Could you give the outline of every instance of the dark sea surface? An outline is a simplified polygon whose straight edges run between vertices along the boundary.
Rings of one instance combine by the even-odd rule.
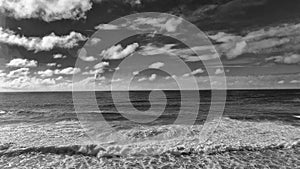
[[[211,91],[166,91],[157,94],[149,91],[129,91],[130,102],[126,96],[127,92],[117,91],[113,93],[118,98],[112,99],[112,92],[76,92],[80,97],[75,98],[77,105],[77,111],[75,111],[72,92],[0,93],[0,168],[17,168],[21,166],[29,168],[149,168],[284,168],[300,168],[300,90],[236,90],[227,92],[226,104],[222,116],[222,120],[218,121],[217,113],[212,113],[217,120],[208,122],[218,127],[209,138],[202,143],[199,139],[212,102],[211,95]],[[91,127],[100,121],[104,121],[124,136],[120,138],[108,133],[99,133]],[[79,139],[88,138],[84,135],[89,129],[102,137],[107,134],[109,143],[99,142],[78,142]],[[179,112],[183,112],[186,121],[178,124],[174,124],[178,116]],[[155,119],[146,123],[134,122],[126,117],[133,117],[140,120]],[[222,98],[217,98],[212,101],[216,105],[222,105]],[[85,119],[86,125],[79,125],[78,119]],[[200,92],[200,100],[194,97],[196,92]],[[95,98],[96,108],[93,104],[93,97],[95,93]],[[153,140],[157,136],[164,139]],[[132,104],[136,110],[130,109]],[[101,128],[104,132],[107,128]],[[189,125],[192,121],[194,126]],[[100,113],[103,119],[99,118]],[[189,117],[196,117],[194,120]],[[195,110],[198,105],[199,109]]]
[[[166,106],[163,98],[159,94],[150,104],[149,99],[150,91],[132,91],[129,93],[131,102],[121,102],[126,99],[126,92],[115,92],[119,96],[117,100],[113,101],[110,92],[95,92],[99,110],[91,109],[90,113],[103,113],[107,120],[127,120],[123,118],[119,111],[125,114],[130,112],[128,103],[132,104],[139,112],[146,111],[152,106],[154,107],[165,107],[163,113],[158,119],[155,124],[171,124],[176,118],[180,110],[186,112],[198,113],[198,123],[206,119],[211,103],[211,91],[200,91],[200,103],[197,98],[189,97],[189,94],[193,96],[194,91],[164,91],[167,98],[167,102]],[[281,121],[297,125],[300,118],[300,90],[241,90],[237,91],[227,91],[226,105],[222,116],[232,118],[231,119],[261,121],[259,120]],[[2,123],[16,121],[17,118],[19,121],[36,122],[46,120],[48,121],[73,120],[77,118],[73,103],[72,92],[44,92],[42,93],[0,93],[0,118],[6,114],[14,115],[12,119],[6,118],[2,119]],[[82,92],[82,106],[90,106],[90,92]],[[198,112],[192,112],[197,104],[199,107]],[[116,110],[115,104],[118,104],[120,109]],[[181,98],[181,92],[185,93],[184,98]],[[182,100],[185,104],[181,105]]]

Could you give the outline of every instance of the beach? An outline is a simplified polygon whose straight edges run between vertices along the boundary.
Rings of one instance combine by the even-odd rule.
[[[64,123],[60,122],[52,124],[27,124],[9,125],[1,126],[1,156],[0,165],[3,168],[14,168],[21,166],[32,168],[78,168],[82,167],[99,168],[129,168],[133,167],[140,168],[162,167],[169,168],[194,168],[201,167],[205,168],[242,167],[257,168],[265,166],[269,166],[270,168],[284,166],[294,168],[300,165],[299,152],[300,154],[300,128],[286,125],[267,122],[260,123],[254,122],[245,122],[228,119],[222,119],[221,123],[210,139],[203,144],[191,139],[197,137],[197,128],[201,126],[195,126],[190,138],[178,138],[173,140],[159,141],[155,142],[151,141],[146,141],[124,145],[98,145],[93,143],[85,133],[78,122],[74,121]],[[137,129],[130,129],[127,133],[142,132]],[[132,139],[129,135],[128,139]],[[148,130],[158,131],[153,129]]]

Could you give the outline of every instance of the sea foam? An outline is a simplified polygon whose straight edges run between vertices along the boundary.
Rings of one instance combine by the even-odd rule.
[[[33,152],[67,154],[79,154],[101,158],[104,157],[119,157],[156,155],[165,153],[182,154],[201,153],[210,154],[230,151],[251,150],[256,151],[264,149],[291,148],[299,144],[300,138],[300,129],[296,127],[272,122],[246,122],[228,119],[223,119],[220,123],[218,128],[209,138],[203,142],[199,136],[202,126],[182,126],[176,125],[160,126],[156,126],[141,128],[142,127],[118,131],[122,135],[127,136],[128,142],[124,144],[116,144],[112,141],[111,143],[103,143],[92,141],[84,141],[78,142],[71,138],[77,136],[87,137],[84,133],[85,131],[81,129],[76,121],[72,122],[71,121],[63,123],[61,122],[55,124],[55,127],[50,125],[45,125],[40,128],[36,126],[23,126],[13,134],[24,139],[19,139],[20,142],[15,144],[4,151],[2,151],[2,155],[9,154],[19,154]],[[30,132],[36,131],[31,135],[22,135],[22,130],[27,130],[31,128]],[[46,132],[47,137],[40,137],[39,132]],[[4,128],[2,134],[6,132],[11,128]],[[159,139],[152,139],[155,135],[160,135]],[[34,142],[35,137],[39,137],[40,140]],[[31,142],[24,143],[26,140]]]

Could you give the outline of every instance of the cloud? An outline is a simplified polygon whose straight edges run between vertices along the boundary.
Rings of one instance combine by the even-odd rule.
[[[179,19],[175,18],[157,17],[158,18],[150,17],[140,17],[132,21],[127,22],[126,24],[122,25],[125,29],[126,28],[133,30],[147,30],[150,28],[152,31],[154,27],[155,27],[161,30],[159,31],[164,31],[164,30],[171,33],[176,31],[178,27],[182,22],[183,21],[180,17]],[[150,27],[148,26],[144,26],[146,25],[150,25]]]
[[[156,46],[152,44],[146,44],[148,45],[142,47],[139,51],[139,53],[146,56],[153,55],[167,54],[172,56],[176,56],[182,58],[186,61],[191,62],[210,60],[215,59],[219,57],[213,46],[196,46],[189,48],[175,48],[176,44],[166,44],[162,47]],[[195,54],[200,54],[198,55]]]
[[[97,60],[98,59],[93,56],[87,56],[85,57],[81,56],[80,58],[84,61],[88,62],[92,62]]]
[[[182,76],[184,77],[189,77],[190,75],[190,73],[187,73]]]
[[[127,5],[131,5],[131,7],[134,7],[143,4],[141,3],[146,1],[143,0],[119,0],[117,1],[123,3]],[[110,0],[93,0],[93,2],[97,3],[110,2],[112,1]]]
[[[94,66],[94,69],[98,69],[96,70],[102,69],[107,66],[109,66],[109,62],[101,62],[97,64]]]
[[[224,72],[224,70],[219,68],[217,69],[216,69],[215,73],[216,75],[221,74],[225,73]]]
[[[233,59],[243,54],[248,53],[259,54],[282,53],[288,53],[293,52],[300,49],[299,43],[300,41],[300,24],[286,24],[284,25],[276,26],[265,29],[260,29],[255,31],[249,32],[243,36],[241,35],[228,34],[223,32],[220,32],[214,35],[209,36],[209,38],[218,43],[220,43],[215,45],[217,50],[220,54],[225,56],[229,59]]]
[[[37,37],[28,37],[17,35],[13,31],[7,30],[2,29],[4,28],[0,28],[0,42],[3,43],[11,45],[21,46],[29,50],[34,50],[35,52],[44,51],[49,51],[56,47],[69,49],[74,47],[77,46],[79,41],[84,41],[87,39],[82,34],[74,32],[72,32],[68,35],[62,36],[57,36],[53,33],[50,34],[41,38]]]
[[[6,77],[10,78],[14,78],[22,76],[26,76],[30,74],[29,69],[30,68],[18,68],[20,69],[10,71],[6,76]]]
[[[95,45],[101,41],[101,39],[99,38],[92,38],[90,41],[90,43],[92,46]]]
[[[279,81],[278,80],[278,84],[284,84],[286,82],[283,80]]]
[[[159,69],[165,65],[164,63],[160,62],[155,62],[157,63],[153,63],[150,65],[149,66],[150,69]]]
[[[168,20],[165,25],[165,29],[169,32],[174,32],[176,31],[178,26],[182,23],[182,19],[181,18],[179,19],[172,18]]]
[[[54,80],[59,81],[63,79],[63,77],[61,76],[58,77]]]
[[[0,80],[1,78],[6,76],[6,73],[3,72],[3,70],[0,70]]]
[[[174,48],[175,44],[165,44],[164,46],[160,47],[156,46],[152,44],[148,44],[145,46],[141,47],[141,50],[139,50],[139,53],[143,55],[152,55],[167,54],[171,55],[174,53],[173,46]]]
[[[46,65],[49,67],[54,67],[58,64],[54,63],[47,63]]]
[[[54,72],[53,70],[48,69],[44,71],[39,71],[36,73],[42,77],[49,77],[53,76]]]
[[[229,49],[227,53],[227,57],[228,59],[232,59],[235,58],[235,57],[240,55],[243,54],[243,53],[246,48],[247,44],[245,41],[240,41],[242,42],[237,42],[234,46],[233,48]]]
[[[25,76],[21,76],[13,79],[8,79],[4,81],[4,82],[0,84],[0,87],[4,88],[15,89],[19,90],[40,89],[43,87],[51,86],[56,84],[56,81],[53,79],[42,79],[35,77]]]
[[[48,22],[57,20],[66,19],[71,19],[76,20],[81,18],[85,18],[85,12],[92,8],[92,4],[90,0],[12,0],[0,0],[0,11],[8,15],[17,19],[23,19],[38,18]]]
[[[175,75],[171,75],[173,76],[168,76],[164,78],[167,80],[172,79],[176,79],[178,77]]]
[[[204,72],[204,70],[200,68],[198,69],[197,69],[191,72],[192,75],[200,74]]]
[[[139,71],[135,71],[132,73],[134,76],[139,74]]]
[[[60,54],[57,54],[53,55],[53,58],[56,59],[63,59],[67,57],[67,56]]]
[[[176,32],[179,26],[182,22],[183,21],[182,18],[174,18],[176,17],[171,18],[158,16],[159,17],[139,17],[133,20],[127,20],[127,22],[119,25],[107,24],[101,24],[95,27],[95,29],[102,30],[113,30],[126,29],[130,30],[147,31],[152,30],[155,28],[159,29],[161,31],[166,31],[170,33]]]
[[[98,72],[95,70],[90,70],[85,72],[81,73],[84,75],[94,75]]]
[[[100,55],[101,56],[105,59],[111,60],[122,59],[134,53],[137,48],[139,47],[138,43],[134,43],[130,45],[128,45],[124,50],[123,48],[120,44],[116,46],[113,46],[106,50],[103,50]]]
[[[23,68],[30,67],[37,67],[37,61],[24,59],[18,58],[14,59],[13,59],[8,63],[5,65],[8,67],[25,67]]]
[[[111,83],[112,82],[119,82],[123,80],[120,78],[116,78],[118,79],[112,79]]]
[[[143,77],[139,79],[138,78],[138,82],[141,82],[147,80],[147,78]]]
[[[275,56],[267,58],[266,57],[266,61],[273,60],[275,61],[273,62],[288,64],[295,64],[300,63],[300,54],[289,54],[285,56]]]
[[[53,79],[48,79],[50,78],[41,80],[41,82],[40,83],[44,85],[52,85],[56,84],[56,81]]]
[[[95,29],[102,30],[116,30],[120,28],[119,26],[110,24],[101,24],[97,26],[96,25]]]
[[[209,38],[214,40],[218,42],[226,43],[227,42],[234,41],[238,38],[240,37],[237,36],[232,34],[228,34],[224,32],[218,32],[218,33],[214,35],[210,35]]]
[[[294,84],[299,83],[300,83],[300,80],[291,80],[290,83]]]
[[[183,77],[188,77],[192,75],[196,75],[199,74],[204,73],[204,70],[200,68],[198,69],[197,69],[189,73],[184,74]]]
[[[94,69],[95,70],[90,70],[86,72],[83,72],[83,75],[96,75],[98,78],[100,74],[104,73],[104,69],[108,66],[109,66],[109,62],[101,62],[97,64],[93,67]]]
[[[96,70],[92,70],[88,73],[96,75],[96,78],[102,77],[100,76],[103,72],[104,74],[104,71],[105,67],[109,66],[109,62],[101,62],[97,64],[94,66],[94,69]]]
[[[17,89],[19,90],[34,89],[40,88],[44,86],[48,86],[56,84],[55,79],[49,79],[51,78],[44,79],[38,78],[34,76],[31,76],[30,73],[29,68],[18,68],[20,69],[13,70],[7,73],[1,73],[1,79],[0,77],[1,84],[0,82],[0,87],[4,88]],[[46,74],[47,70],[43,73]],[[47,76],[42,76],[45,77]]]
[[[157,77],[157,75],[156,74],[152,74],[149,78],[150,81],[154,81]]]
[[[81,71],[80,68],[77,68],[69,67],[61,70],[57,69],[54,71],[55,74],[60,75],[71,75],[79,73]]]
[[[105,81],[106,79],[106,77],[104,76],[99,76],[95,79],[97,79],[97,81]]]
[[[82,48],[79,53],[78,57],[84,61],[88,62],[92,62],[97,60],[98,59],[93,56],[87,56],[87,52],[85,48]]]

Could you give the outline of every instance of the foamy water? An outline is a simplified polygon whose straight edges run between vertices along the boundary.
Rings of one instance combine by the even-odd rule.
[[[123,135],[127,135],[129,140],[135,140],[135,143],[122,145],[116,144],[95,144],[95,142],[89,139],[85,132],[80,126],[77,121],[61,122],[53,124],[39,124],[6,125],[1,128],[1,155],[0,166],[5,167],[11,166],[46,167],[72,167],[87,166],[91,168],[95,168],[100,167],[104,168],[133,167],[142,168],[146,166],[167,167],[177,168],[191,166],[195,167],[198,166],[212,168],[213,166],[218,167],[247,166],[251,164],[259,166],[265,160],[263,165],[270,166],[275,165],[279,166],[283,164],[292,168],[299,164],[299,157],[300,129],[296,127],[278,123],[270,122],[246,122],[228,119],[223,119],[214,134],[205,142],[199,142],[197,133],[200,131],[202,126],[185,127],[175,126],[167,126],[153,127],[146,129],[138,128],[120,131]],[[164,132],[166,137],[179,130],[189,132],[184,137],[178,136],[177,138],[168,140],[147,141],[147,137]],[[286,153],[287,162],[280,156]],[[8,142],[14,140],[16,142]]]

